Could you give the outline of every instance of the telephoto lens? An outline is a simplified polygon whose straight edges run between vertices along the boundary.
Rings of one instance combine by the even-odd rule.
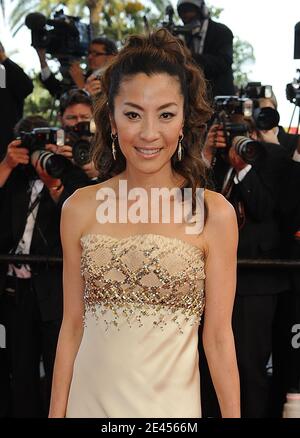
[[[277,110],[274,109],[270,107],[266,107],[262,108],[256,108],[254,111],[253,116],[257,130],[270,130],[275,127],[278,126],[280,120],[280,116]]]
[[[66,171],[71,165],[68,159],[61,155],[55,154],[49,151],[45,150],[39,150],[34,152],[31,156],[31,161],[35,168],[39,164],[44,171],[50,176],[54,178],[61,178]]]
[[[248,137],[241,136],[237,136],[233,138],[232,143],[234,147],[236,152],[246,163],[251,164],[255,163],[259,159],[261,158],[265,151],[261,143],[253,140]]]

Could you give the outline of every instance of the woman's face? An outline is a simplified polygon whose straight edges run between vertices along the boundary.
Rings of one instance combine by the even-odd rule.
[[[156,173],[164,168],[171,169],[171,158],[177,149],[179,138],[182,134],[184,119],[183,109],[184,99],[181,93],[179,80],[165,73],[148,76],[142,72],[122,81],[119,92],[115,98],[114,105],[114,113],[111,118],[112,132],[118,135],[118,142],[127,162],[127,167],[146,173]]]

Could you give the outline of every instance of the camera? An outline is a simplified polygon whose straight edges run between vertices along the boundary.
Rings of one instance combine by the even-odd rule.
[[[66,86],[70,86],[73,82],[68,72],[70,64],[75,60],[87,55],[89,46],[91,41],[91,33],[90,26],[80,21],[80,17],[69,16],[64,14],[63,9],[54,13],[53,18],[47,18],[42,14],[37,12],[28,14],[25,20],[26,26],[31,30],[32,42],[32,46],[37,49],[41,48],[45,49],[47,53],[58,59],[61,65],[60,70]]]
[[[201,31],[201,23],[197,22],[193,22],[185,25],[176,25],[174,22],[173,18],[174,14],[174,10],[172,6],[168,5],[165,10],[165,14],[167,18],[167,21],[162,21],[161,26],[167,29],[172,35],[177,36],[195,35],[199,35]]]
[[[240,96],[247,97],[251,99],[267,98],[271,98],[273,94],[272,87],[271,85],[266,85],[262,86],[261,82],[249,82],[246,86],[245,88],[241,88]]]
[[[91,150],[93,134],[90,128],[91,122],[80,122],[72,127],[65,127],[66,137],[66,143],[72,147],[73,157],[74,161],[80,168],[91,161]]]
[[[264,107],[262,108],[255,108],[253,114],[253,118],[255,122],[256,128],[259,130],[266,130],[266,131],[270,130],[275,127],[278,126],[280,120],[280,116],[277,110],[273,108],[269,107]]]
[[[251,99],[234,96],[216,96],[214,99],[214,106],[217,113],[223,112],[228,116],[235,114],[240,114],[246,117],[251,117],[253,113],[253,102]]]
[[[295,104],[295,105],[300,107],[300,69],[297,69],[298,78],[294,78],[293,81],[293,82],[287,84],[286,87],[286,94],[287,100],[291,101],[290,102]]]
[[[28,148],[32,160],[37,164],[39,163],[42,169],[47,172],[47,174],[54,178],[60,178],[70,164],[67,159],[61,155],[58,155],[44,149],[46,144],[51,144],[64,145],[64,131],[61,129],[49,127],[42,127],[40,128],[36,128],[29,132],[22,131],[19,138],[21,141],[20,147]]]
[[[247,136],[249,132],[249,125],[246,123],[237,123],[233,120],[239,115],[243,117],[251,117],[253,114],[253,102],[251,99],[234,96],[216,96],[214,100],[215,114],[215,122],[222,126],[226,141],[226,148],[217,151],[226,159],[230,148],[233,145],[237,154],[247,163],[252,164],[258,159],[260,158],[264,151],[260,142],[254,141]]]
[[[253,102],[253,114],[252,114],[257,130],[270,130],[275,127],[279,125],[280,116],[277,110],[273,108],[269,107],[259,108],[259,98],[270,99],[273,97],[273,91],[271,85],[262,85],[261,82],[250,82],[244,88],[242,87],[239,93],[241,97],[251,99]]]
[[[90,26],[80,21],[80,17],[69,16],[64,14],[63,9],[55,12],[52,19],[47,19],[42,13],[32,13],[27,15],[25,21],[26,26],[32,31],[32,46],[36,48],[42,48],[46,49],[46,52],[58,58],[68,56],[78,58],[87,55],[88,49],[91,39]]]

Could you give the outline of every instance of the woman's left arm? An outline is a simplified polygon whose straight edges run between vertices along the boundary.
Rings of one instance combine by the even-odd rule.
[[[206,302],[203,335],[203,343],[212,379],[218,398],[222,417],[236,418],[240,417],[240,387],[234,340],[231,322],[236,286],[236,274],[238,231],[235,210],[222,195],[211,192],[206,198],[208,207],[208,217],[204,233],[207,248],[205,289],[206,293]]]

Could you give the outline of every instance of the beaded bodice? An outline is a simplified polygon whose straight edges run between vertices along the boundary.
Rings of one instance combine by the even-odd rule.
[[[107,329],[110,323],[117,327],[121,316],[131,325],[137,322],[140,326],[144,317],[150,315],[154,317],[153,324],[162,328],[171,320],[181,328],[183,322],[199,323],[204,309],[204,255],[201,249],[180,239],[156,234],[139,234],[121,238],[103,234],[87,234],[81,238],[82,252],[81,270],[85,281],[84,299],[86,312],[93,312],[98,319],[100,305],[102,317],[109,311],[113,316],[107,324]]]

